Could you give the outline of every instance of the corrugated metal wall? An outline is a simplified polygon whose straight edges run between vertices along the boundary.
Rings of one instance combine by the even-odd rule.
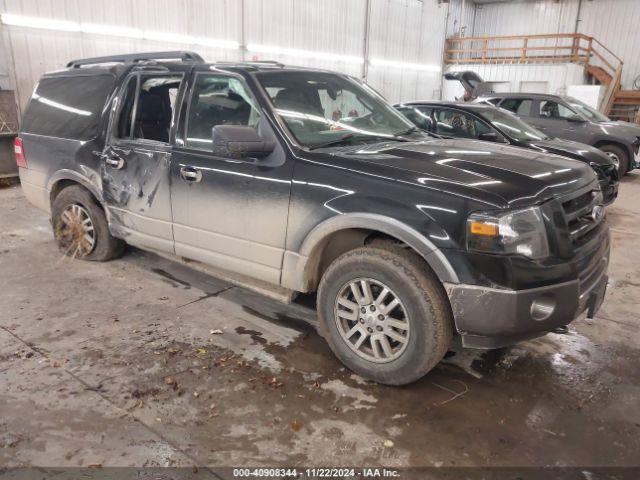
[[[640,75],[640,0],[594,0],[592,1],[583,1],[579,25],[579,31],[596,38],[624,61],[622,81],[623,88],[629,89],[633,88],[634,79]]]
[[[496,3],[477,5],[473,30],[473,35],[509,35],[555,33],[574,33],[580,7],[578,31],[596,38],[625,62],[622,80],[623,88],[632,88],[633,81],[640,73],[640,17],[640,0],[557,0],[538,0],[525,2]]]
[[[235,41],[244,45],[257,44],[316,52],[363,57],[368,0],[90,0],[4,0],[1,5],[2,12],[43,18],[102,24],[164,32],[168,34],[202,36]],[[3,39],[7,56],[5,77],[0,79],[0,87],[16,86],[20,107],[24,106],[37,80],[44,72],[60,68],[71,59],[117,53],[156,50],[194,49],[210,60],[265,59],[269,58],[291,64],[312,66],[336,70],[359,76],[363,74],[363,64],[356,62],[329,60],[311,57],[248,52],[164,42],[122,38],[74,32],[64,32],[3,25]],[[369,58],[440,66],[445,33],[448,4],[441,4],[436,0],[370,0]],[[438,97],[441,84],[441,72],[384,67],[370,65],[366,80],[391,101]]]
[[[446,33],[447,4],[439,4],[436,0],[408,1],[401,5],[389,0],[372,0],[370,35],[370,59],[386,59],[425,65],[441,66],[444,41]],[[392,102],[439,98],[442,79],[442,72],[438,70],[432,72],[420,70],[400,69],[372,65],[366,80]]]
[[[524,2],[480,4],[476,5],[476,12],[473,30],[474,34],[480,36],[540,34],[545,33],[570,33],[574,31],[577,11],[578,0],[539,0]]]

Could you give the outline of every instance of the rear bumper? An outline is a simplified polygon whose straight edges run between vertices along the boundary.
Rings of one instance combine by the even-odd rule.
[[[50,193],[46,186],[46,178],[44,174],[35,170],[26,168],[19,168],[19,175],[22,189],[24,194],[28,201],[37,207],[48,212],[51,210],[50,199]]]
[[[507,290],[469,285],[446,285],[457,328],[461,335],[464,347],[491,349],[498,348],[524,340],[541,336],[558,327],[567,325],[586,310],[589,318],[593,317],[601,305],[605,295],[608,279],[607,272],[608,254],[595,264],[594,270],[582,279],[537,288],[522,290]]]

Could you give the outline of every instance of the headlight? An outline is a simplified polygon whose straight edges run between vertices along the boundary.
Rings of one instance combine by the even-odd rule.
[[[538,206],[525,209],[501,213],[475,213],[470,215],[467,221],[467,250],[501,254],[511,254],[522,255],[534,259],[541,259],[549,256],[549,246],[542,212]]]

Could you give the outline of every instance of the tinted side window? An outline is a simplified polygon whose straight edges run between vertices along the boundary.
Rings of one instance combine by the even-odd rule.
[[[555,119],[565,119],[571,117],[576,114],[572,110],[561,104],[557,102],[549,100],[540,101],[539,114],[542,118],[543,117]]]
[[[504,100],[500,105],[500,107],[510,111],[520,116],[530,116],[532,104],[533,103],[531,99],[513,98]]]
[[[400,113],[401,113],[414,124],[421,129],[430,131],[432,126],[432,121],[430,117],[432,110],[431,108],[422,107],[418,108],[414,107],[404,107],[399,109]]]
[[[29,133],[64,138],[83,140],[88,140],[95,137],[106,100],[112,89],[115,79],[111,76],[102,75],[98,76],[76,76],[49,78],[43,78],[38,84],[23,118],[22,131]]]
[[[190,104],[187,125],[186,146],[193,148],[210,150],[212,146],[212,128],[218,125],[242,125],[256,127],[260,118],[260,114],[255,100],[251,93],[239,79],[219,75],[199,74],[196,79]]]
[[[452,110],[439,110],[436,115],[436,133],[447,136],[459,138],[466,138],[477,139],[482,134],[492,132],[491,128],[471,115],[465,113],[460,111]]]
[[[159,76],[141,75],[139,78],[133,76],[127,84],[123,98],[123,102],[118,118],[116,135],[120,138],[129,138],[141,140],[151,140],[165,143],[169,142],[169,136],[172,123],[175,113],[175,102],[182,78],[180,75],[163,75]]]

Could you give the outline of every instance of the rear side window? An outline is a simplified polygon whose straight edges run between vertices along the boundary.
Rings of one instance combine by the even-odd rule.
[[[173,119],[175,118],[176,102],[182,79],[182,75],[164,75],[137,75],[130,77],[122,96],[122,105],[119,112],[114,133],[119,138],[133,140],[147,140],[168,143]]]
[[[105,75],[99,76],[83,76],[44,78],[38,84],[23,118],[22,131],[28,133],[69,139],[88,140],[96,136],[103,108],[114,84],[114,77]]]

